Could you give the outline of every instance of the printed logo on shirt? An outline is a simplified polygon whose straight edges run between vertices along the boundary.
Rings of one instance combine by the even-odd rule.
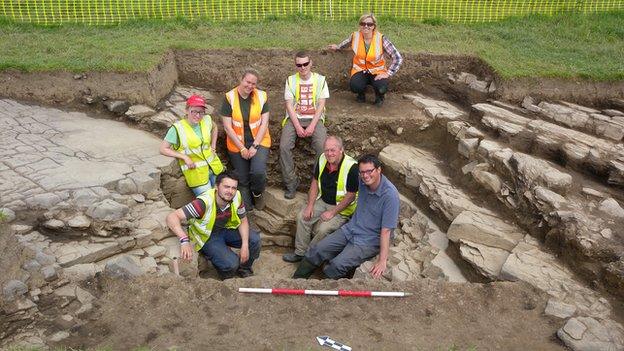
[[[298,114],[304,117],[312,117],[315,113],[315,107],[313,101],[312,89],[314,85],[310,84],[300,84],[299,88],[300,90],[300,100],[297,109]]]

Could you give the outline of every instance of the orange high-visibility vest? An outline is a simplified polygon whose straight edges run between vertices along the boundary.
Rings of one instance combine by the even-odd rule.
[[[366,50],[363,35],[358,31],[352,33],[351,46],[354,53],[353,59],[353,63],[351,71],[351,76],[360,71],[367,71],[374,75],[382,73],[387,73],[385,62],[383,46],[383,35],[377,31],[374,32],[368,52]]]
[[[261,125],[261,112],[267,100],[267,95],[265,91],[254,89],[250,95],[252,99],[249,114],[249,127],[254,138],[256,137]],[[239,140],[244,144],[244,129],[242,113],[240,108],[239,95],[236,87],[226,94],[226,98],[232,109],[232,127]],[[227,138],[227,147],[229,151],[237,153],[241,151],[240,150],[228,135]],[[268,148],[271,146],[271,140],[268,128],[260,144],[261,145]]]

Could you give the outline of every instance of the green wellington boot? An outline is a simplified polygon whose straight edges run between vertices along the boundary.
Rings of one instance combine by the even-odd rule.
[[[305,258],[303,258],[293,276],[293,279],[302,278],[306,279],[310,277],[314,272],[317,268],[317,266],[313,264]]]

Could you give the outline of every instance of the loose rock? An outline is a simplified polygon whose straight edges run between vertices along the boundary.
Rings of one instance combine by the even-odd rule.
[[[121,115],[127,112],[130,106],[129,102],[117,100],[109,100],[104,102],[105,107],[111,112]]]
[[[608,215],[617,218],[624,218],[624,209],[620,206],[618,202],[612,198],[607,198],[609,199],[606,199],[600,203],[599,210]]]
[[[106,199],[102,201],[91,206],[87,211],[87,215],[95,219],[106,221],[113,221],[121,219],[125,215],[127,214],[129,210],[128,206],[119,203],[110,199]]]
[[[72,228],[79,229],[85,229],[90,227],[91,223],[91,221],[84,215],[81,214],[74,217],[68,221],[68,225]]]
[[[27,293],[28,291],[28,286],[22,282],[18,280],[10,280],[3,286],[3,295],[6,300],[12,300]]]
[[[144,274],[144,272],[139,263],[137,263],[136,259],[129,255],[122,255],[117,259],[106,264],[104,271],[109,276],[116,278],[122,278],[127,279],[137,277]]]
[[[8,223],[12,222],[16,217],[15,212],[8,208],[0,208],[0,222],[3,221],[7,222]]]

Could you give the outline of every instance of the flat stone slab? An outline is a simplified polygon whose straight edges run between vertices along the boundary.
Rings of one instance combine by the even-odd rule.
[[[483,213],[491,214],[491,212],[474,204],[468,195],[461,189],[452,184],[451,178],[445,175],[443,161],[439,160],[435,155],[429,152],[409,145],[396,143],[388,145],[380,152],[379,157],[386,167],[404,176],[406,185],[416,190],[430,201],[430,207],[441,214],[451,223],[459,214],[466,210]]]
[[[27,105],[6,99],[0,99],[0,124],[3,130],[0,135],[0,196],[9,208],[19,209],[20,204],[25,207],[24,200],[38,194],[57,193],[61,191],[102,186],[117,182],[135,171],[137,166],[156,169],[168,165],[171,160],[159,154],[160,139],[146,132],[130,128],[123,123],[109,120],[92,118],[82,112],[67,112],[58,109]]]
[[[498,217],[470,211],[464,211],[452,222],[447,231],[448,238],[452,241],[458,242],[462,240],[491,247],[510,251],[522,240],[525,235],[517,226],[507,223]]]
[[[598,319],[587,317],[570,318],[565,325],[557,332],[557,336],[571,349],[575,351],[598,350],[624,350],[624,330],[621,325],[609,319]]]
[[[551,254],[541,250],[535,240],[528,237],[514,248],[502,267],[500,277],[507,280],[519,280],[524,281],[556,298],[560,301],[576,307],[582,313],[589,316],[599,318],[605,318],[610,315],[611,307],[608,301],[595,292],[576,281],[572,272],[558,262],[556,258]]]
[[[57,258],[58,263],[63,267],[69,267],[77,264],[92,263],[113,255],[120,250],[119,244],[115,241],[99,243],[92,243],[85,241],[79,242],[53,243],[50,248],[53,253]]]
[[[467,113],[449,102],[441,100],[437,100],[421,94],[416,93],[414,94],[407,94],[403,95],[404,98],[409,100],[420,109],[424,111],[426,115],[435,120],[455,120],[463,118],[467,116]]]

